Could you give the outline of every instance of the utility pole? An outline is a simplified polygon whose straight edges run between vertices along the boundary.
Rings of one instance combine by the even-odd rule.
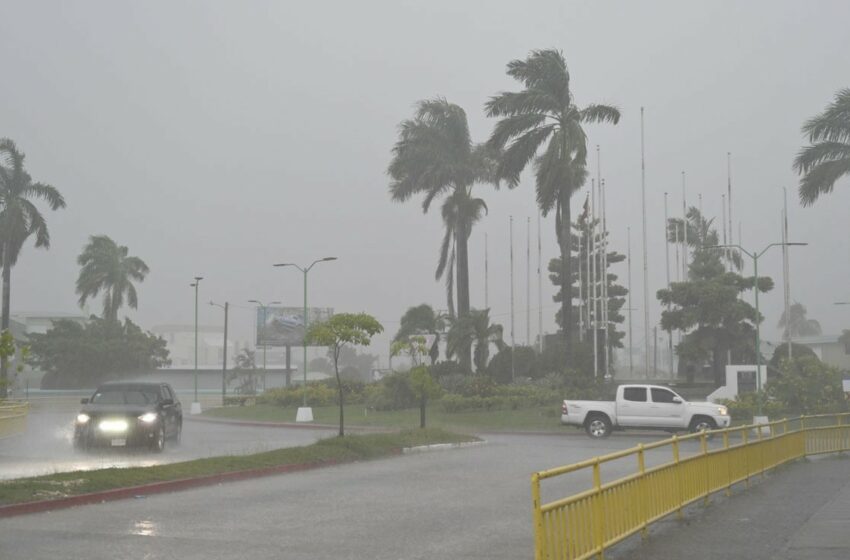
[[[643,278],[644,300],[644,339],[645,347],[644,352],[645,372],[647,377],[649,377],[649,316],[649,280],[648,276],[647,233],[646,198],[645,171],[644,116],[644,107],[641,107],[641,183],[642,205],[643,237]]]
[[[531,302],[530,304],[531,284],[531,232],[530,217],[527,217],[527,261],[526,306],[526,345],[531,347]]]
[[[194,324],[194,399],[190,410],[191,414],[201,414],[201,406],[198,397],[198,294],[199,282],[204,278],[197,276],[194,278],[194,282],[189,286],[194,287],[195,295]]]
[[[788,358],[793,359],[792,342],[792,335],[789,327],[790,313],[790,256],[787,243],[789,234],[788,225],[787,191],[783,186],[782,236],[783,246],[783,287],[785,320],[785,336],[787,344]]]
[[[511,214],[509,218],[510,255],[510,303],[511,325],[511,381],[513,382],[515,378],[515,319],[514,296],[514,262],[513,239],[513,218]]]
[[[597,259],[596,212],[597,212],[595,179],[591,179],[591,246],[592,256],[591,279],[591,301],[592,317],[589,318],[589,325],[592,330],[593,356],[594,378],[598,380],[598,337],[597,280],[598,276]]]
[[[682,194],[683,216],[683,244],[682,248],[683,260],[682,264],[683,270],[682,276],[684,282],[687,282],[689,277],[688,272],[688,256],[689,252],[688,243],[688,214],[686,200],[686,192],[685,179],[686,175],[684,171],[682,171]]]
[[[537,221],[538,245],[538,315],[539,351],[542,355],[543,349],[543,320],[542,273],[542,254],[541,231],[541,223],[540,212],[538,211]],[[579,270],[581,270],[581,262],[578,263]]]
[[[669,253],[668,228],[669,221],[668,214],[668,193],[664,192],[664,230],[665,260],[666,284],[668,290],[671,290]],[[674,372],[674,363],[672,337],[672,329],[668,329],[668,341],[669,363],[670,375],[671,379],[675,377]],[[671,305],[668,301],[667,308],[668,314],[671,310]]]

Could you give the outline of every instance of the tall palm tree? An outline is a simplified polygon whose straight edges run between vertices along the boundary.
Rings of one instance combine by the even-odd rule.
[[[835,182],[843,176],[850,175],[850,88],[844,88],[837,93],[833,102],[820,114],[808,120],[802,128],[802,132],[807,135],[811,144],[801,150],[794,162],[794,168],[802,176],[799,188],[799,196],[803,206],[811,206],[820,195],[830,193],[833,189]]]
[[[505,346],[503,339],[503,328],[500,324],[490,324],[489,309],[479,310],[473,309],[468,316],[451,320],[451,326],[447,335],[447,354],[450,358],[461,348],[470,346],[474,347],[473,360],[477,374],[483,374],[489,361],[489,350],[490,344],[495,344],[498,350],[502,350]]]
[[[582,124],[609,122],[618,124],[621,112],[614,106],[593,104],[580,109],[575,103],[570,88],[570,77],[563,54],[557,50],[533,50],[525,60],[515,60],[508,63],[507,74],[523,84],[524,90],[517,92],[502,92],[491,98],[486,105],[487,116],[500,118],[487,144],[493,149],[504,150],[497,169],[497,178],[506,180],[510,188],[518,186],[522,172],[533,159],[536,181],[537,203],[544,216],[554,210],[557,238],[561,251],[562,278],[572,279],[571,244],[571,214],[570,197],[586,182],[587,140]],[[567,296],[561,300],[565,344],[568,361],[572,356],[572,300]]]
[[[2,319],[0,319],[0,330],[5,331],[9,329],[10,319],[10,292],[11,270],[16,263],[25,242],[30,236],[35,235],[35,247],[48,249],[50,245],[50,237],[45,218],[32,201],[38,199],[45,201],[51,210],[57,210],[66,206],[64,199],[57,189],[50,185],[33,181],[24,168],[25,156],[10,139],[0,139],[0,259],[3,268],[2,283]],[[7,360],[3,357],[0,361],[0,398],[7,396]]]
[[[431,335],[435,337],[428,353],[433,366],[439,356],[439,343],[441,338],[441,334],[444,330],[445,326],[444,318],[435,312],[431,306],[427,304],[423,304],[407,309],[401,319],[399,328],[393,340],[397,342],[408,340],[410,336],[417,335]]]
[[[77,260],[81,268],[76,284],[76,292],[79,296],[79,306],[84,306],[87,300],[103,291],[103,318],[116,322],[119,309],[124,305],[125,297],[130,308],[136,309],[138,304],[137,291],[132,281],[143,282],[150,269],[139,257],[128,256],[128,247],[117,245],[108,235],[92,236]]]
[[[393,202],[404,202],[416,195],[423,194],[422,210],[427,213],[436,198],[444,197],[442,216],[446,227],[436,274],[437,280],[447,273],[447,293],[450,305],[453,309],[453,285],[456,285],[458,316],[463,317],[469,314],[469,270],[467,246],[472,227],[486,209],[483,200],[472,197],[472,187],[477,183],[496,183],[494,172],[496,163],[490,149],[472,142],[464,109],[441,98],[419,101],[414,118],[401,122],[399,138],[393,149],[393,157],[388,169],[391,179],[390,192]],[[471,362],[469,349],[461,349],[460,356],[461,366],[468,370]],[[456,283],[452,281],[452,274],[456,274]]]

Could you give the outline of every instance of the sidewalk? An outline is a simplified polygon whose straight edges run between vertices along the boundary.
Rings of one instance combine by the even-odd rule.
[[[773,560],[845,560],[850,558],[850,457],[825,456],[789,465],[759,479],[748,489],[741,487],[728,499],[719,493],[708,507],[700,506],[690,508],[683,521],[676,520],[674,516],[656,525],[650,532],[650,537],[642,543],[639,537],[632,538],[606,555],[610,558],[625,560],[714,560],[720,559]]]

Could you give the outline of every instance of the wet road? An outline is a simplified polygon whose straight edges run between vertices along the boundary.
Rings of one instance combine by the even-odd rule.
[[[32,411],[28,419],[27,432],[23,435],[0,441],[0,479],[5,479],[67,471],[114,467],[146,466],[220,455],[255,453],[285,447],[307,445],[321,438],[334,435],[334,430],[237,426],[191,420],[188,415],[184,418],[183,441],[178,445],[168,441],[163,454],[154,454],[141,450],[107,449],[84,452],[74,450],[72,444],[74,410],[61,410],[37,409]]]

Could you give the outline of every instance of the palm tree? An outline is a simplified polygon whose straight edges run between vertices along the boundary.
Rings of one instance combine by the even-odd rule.
[[[450,358],[461,348],[474,347],[473,359],[477,374],[483,374],[489,361],[489,345],[494,343],[500,352],[505,346],[503,339],[503,328],[500,324],[490,324],[489,309],[479,310],[472,309],[469,316],[451,320],[451,326],[447,335],[447,354]]]
[[[822,329],[820,323],[816,320],[807,318],[807,309],[800,303],[796,302],[789,307],[788,318],[784,310],[777,327],[784,329],[786,341],[792,337],[816,336],[822,334]]]
[[[456,285],[458,316],[463,317],[469,314],[469,271],[467,246],[472,227],[486,210],[483,200],[472,197],[472,186],[477,183],[496,183],[494,173],[496,163],[491,151],[484,146],[473,144],[469,131],[466,115],[462,108],[441,98],[419,101],[414,118],[401,122],[399,138],[393,149],[393,157],[388,169],[391,179],[390,192],[393,202],[404,202],[416,195],[423,194],[422,210],[427,213],[435,198],[444,197],[442,215],[446,229],[441,247],[436,276],[439,280],[445,273],[450,311],[454,310],[452,286]],[[468,349],[460,349],[461,366],[469,370],[471,360]],[[456,284],[451,278],[456,273]]]
[[[9,329],[10,321],[10,292],[11,270],[15,265],[25,242],[30,236],[35,235],[35,247],[48,249],[50,245],[50,237],[45,218],[33,202],[36,198],[45,201],[51,210],[57,210],[66,206],[64,199],[57,189],[50,185],[33,181],[24,168],[25,153],[20,152],[11,139],[0,139],[0,258],[3,267],[2,308],[2,318],[0,322],[0,330],[5,331]],[[7,360],[4,356],[0,361],[0,398],[7,396]]]
[[[433,335],[435,338],[428,352],[432,365],[434,365],[439,356],[439,343],[441,338],[441,334],[445,328],[444,318],[440,315],[434,312],[433,308],[427,304],[421,304],[421,305],[409,308],[401,318],[399,329],[394,338],[394,342],[402,342],[408,340],[411,336],[418,335]]]
[[[811,145],[803,148],[795,159],[794,168],[802,177],[799,188],[799,196],[803,206],[810,206],[823,194],[830,193],[833,189],[835,182],[843,176],[850,175],[850,88],[844,88],[837,93],[833,102],[820,114],[808,120],[802,128],[802,133],[807,134]]]
[[[106,235],[90,236],[89,242],[78,257],[77,261],[81,268],[76,284],[76,292],[79,296],[79,306],[84,306],[87,300],[103,291],[103,317],[108,320],[117,321],[118,310],[124,305],[125,295],[128,305],[135,310],[138,304],[137,291],[132,281],[143,282],[150,269],[140,258],[128,256],[128,247],[118,245]]]
[[[507,74],[522,83],[526,89],[518,92],[501,92],[486,103],[487,116],[500,118],[487,144],[493,149],[504,150],[497,169],[497,178],[506,180],[510,188],[517,187],[522,172],[533,159],[535,171],[537,203],[544,216],[554,210],[557,238],[561,251],[562,278],[572,279],[571,246],[571,214],[570,197],[586,182],[587,138],[582,125],[588,123],[619,122],[621,112],[614,106],[593,104],[582,108],[576,107],[570,87],[570,76],[563,55],[559,50],[533,50],[525,60],[515,60],[508,63]],[[567,296],[561,300],[565,345],[568,361],[572,356],[572,300]]]

